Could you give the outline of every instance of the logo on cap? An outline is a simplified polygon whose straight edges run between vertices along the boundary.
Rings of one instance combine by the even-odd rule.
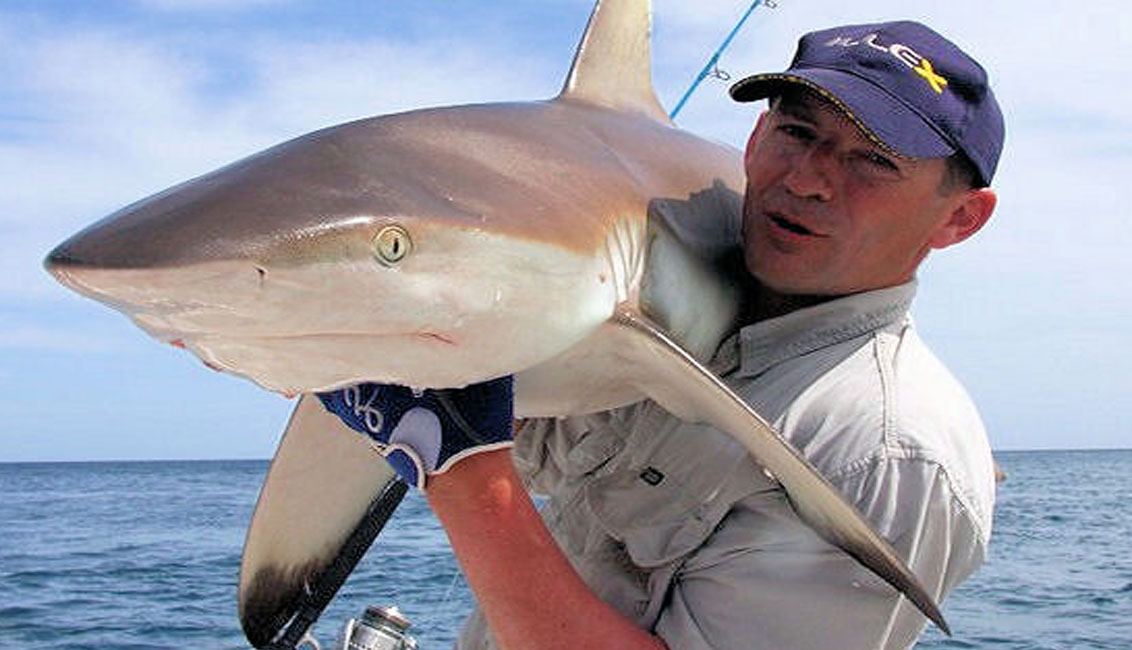
[[[931,61],[919,54],[909,46],[902,44],[885,45],[879,42],[879,34],[873,33],[859,39],[842,36],[835,37],[825,44],[830,47],[840,46],[847,48],[851,47],[864,46],[892,55],[925,79],[937,94],[942,94],[948,83],[947,79],[935,72]]]

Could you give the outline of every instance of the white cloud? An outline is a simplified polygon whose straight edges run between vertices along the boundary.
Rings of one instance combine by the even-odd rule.
[[[247,53],[256,88],[244,108],[282,129],[304,128],[368,116],[431,106],[522,98],[539,99],[554,95],[560,82],[543,83],[548,71],[539,67],[538,59],[514,57],[496,45],[469,42],[449,37],[441,37],[427,42],[408,44],[378,38],[348,42],[334,41],[313,41],[299,42],[264,39],[252,45]]]

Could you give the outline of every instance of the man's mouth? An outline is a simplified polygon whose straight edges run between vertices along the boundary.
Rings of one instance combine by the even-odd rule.
[[[782,229],[795,234],[807,236],[814,236],[818,234],[798,222],[793,221],[779,213],[768,213],[768,218],[777,226]]]

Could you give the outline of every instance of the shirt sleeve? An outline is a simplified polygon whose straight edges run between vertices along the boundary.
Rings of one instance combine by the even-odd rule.
[[[836,547],[829,544],[798,519],[781,490],[760,492],[737,503],[707,540],[683,565],[673,581],[669,600],[656,625],[656,631],[673,650],[832,650],[896,650],[912,646],[927,620],[895,590]],[[835,484],[891,542],[937,601],[981,563],[986,549],[953,494],[946,476],[938,464],[920,459],[881,458],[864,464],[861,468],[836,480]]]

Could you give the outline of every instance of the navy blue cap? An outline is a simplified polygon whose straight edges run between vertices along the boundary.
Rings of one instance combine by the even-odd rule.
[[[989,185],[998,163],[1005,135],[1004,120],[983,68],[951,42],[924,25],[910,21],[845,26],[808,33],[801,38],[793,62],[784,73],[757,74],[736,82],[729,91],[735,101],[748,102],[780,94],[784,85],[802,84],[838,106],[872,139],[898,155],[911,158],[945,157],[961,151],[974,164],[984,184]]]

